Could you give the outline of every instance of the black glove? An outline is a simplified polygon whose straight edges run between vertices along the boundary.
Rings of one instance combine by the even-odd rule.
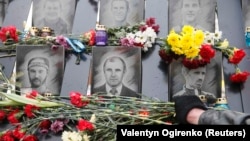
[[[188,124],[187,120],[186,119],[188,113],[191,109],[195,108],[199,108],[205,110],[207,110],[207,108],[203,102],[202,102],[198,96],[194,95],[185,95],[181,96],[178,96],[174,97],[173,101],[175,102],[175,107],[176,117],[180,124]]]

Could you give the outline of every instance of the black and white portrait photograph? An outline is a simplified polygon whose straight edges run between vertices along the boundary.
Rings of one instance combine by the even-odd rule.
[[[0,27],[2,27],[5,17],[7,10],[10,0],[1,0],[0,3]]]
[[[217,52],[215,57],[210,60],[210,63],[202,67],[199,67],[194,69],[190,69],[184,66],[180,60],[172,62],[169,67],[169,98],[171,102],[175,96],[188,95],[192,95],[194,94],[198,96],[205,96],[208,103],[211,104],[215,103],[217,98],[221,97],[222,89],[221,90],[222,74],[222,56],[221,52]]]
[[[108,46],[106,47],[94,47],[92,50],[93,57],[92,68],[92,89],[91,93],[104,93],[113,95],[117,95],[129,97],[141,97],[141,49],[136,47],[114,47]]]
[[[17,85],[20,89],[21,95],[23,95],[34,90],[35,90],[40,94],[45,94],[50,93],[53,95],[60,95],[61,85],[63,79],[64,67],[64,49],[65,48],[61,47],[56,50],[52,50],[49,46],[27,46],[23,45],[23,46],[19,45],[21,46],[17,46],[16,65],[16,81]]]
[[[99,12],[101,13],[97,14],[100,16],[99,19],[100,24],[104,25],[107,27],[116,27],[133,25],[140,22],[144,21],[144,14],[145,4],[145,0],[100,0],[100,8]]]
[[[246,30],[246,27],[250,27],[250,0],[242,0],[242,6],[243,18],[244,22],[243,20],[244,24]]]
[[[54,30],[55,35],[68,34],[72,32],[72,29],[75,12],[76,6],[76,0],[34,0],[33,13],[33,26],[40,28],[45,27],[49,27]]]
[[[200,29],[204,31],[215,32],[215,22],[216,0],[169,0],[169,27],[169,31],[173,28],[176,32],[180,32],[183,26],[186,25],[190,25],[198,29]]]

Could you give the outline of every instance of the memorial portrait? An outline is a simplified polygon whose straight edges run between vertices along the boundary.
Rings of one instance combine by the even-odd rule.
[[[5,17],[7,10],[10,0],[1,0],[0,3],[0,27],[2,27],[4,19],[5,19]]]
[[[204,31],[215,32],[215,28],[216,0],[169,0],[169,20],[168,18],[169,24],[169,31],[173,28],[176,32],[180,32],[183,26],[186,25],[190,25],[198,29],[200,29]]]
[[[144,21],[144,20],[145,0],[102,0],[98,1],[100,2],[99,18],[100,21],[96,21],[99,22],[100,22],[100,24],[104,25],[107,27],[117,27],[124,26],[133,25],[142,21]]]
[[[39,46],[37,45],[31,46],[19,45],[21,46],[17,46],[16,65],[16,79],[17,89],[20,89],[20,94],[23,95],[32,91],[32,90],[36,90],[38,93],[43,95],[49,93],[53,95],[60,95],[61,85],[63,79],[64,67],[64,48],[61,47],[56,50],[52,50],[49,46],[43,45],[45,46]]]
[[[75,12],[76,6],[76,0],[34,0],[33,13],[33,26],[40,28],[45,27],[49,27],[53,29],[55,34],[58,35],[64,34],[68,34],[72,32],[72,29]]]
[[[141,97],[140,92],[141,94],[141,49],[136,47],[114,47],[109,46],[105,47],[94,47],[92,50],[93,59],[92,60],[92,89],[91,93],[101,93],[117,95],[129,97]]]
[[[250,0],[242,0],[242,6],[243,18],[244,28],[246,31],[246,27],[250,27]]]
[[[222,53],[217,51],[215,57],[210,60],[210,63],[202,67],[199,67],[194,69],[190,69],[186,67],[183,65],[181,60],[173,61],[169,66],[169,98],[171,102],[175,96],[186,95],[191,94],[195,94],[199,96],[206,96],[207,99],[210,104],[214,103],[217,98],[221,97],[222,90],[221,86],[222,78]]]

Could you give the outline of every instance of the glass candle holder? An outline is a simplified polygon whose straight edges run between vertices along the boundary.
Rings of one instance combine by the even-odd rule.
[[[107,45],[108,37],[105,26],[103,25],[97,25],[96,28],[96,45],[99,46],[103,46]]]
[[[217,100],[214,106],[214,108],[228,109],[229,109],[229,108],[226,98],[217,98]]]

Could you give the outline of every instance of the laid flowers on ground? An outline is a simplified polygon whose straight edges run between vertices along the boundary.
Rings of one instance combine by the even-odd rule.
[[[13,126],[5,131],[0,132],[0,140],[5,140],[6,138],[14,140],[22,140],[27,141],[31,139],[35,141],[38,140],[38,136],[45,136],[53,134],[62,134],[62,139],[65,141],[70,140],[79,141],[83,139],[88,140],[116,140],[116,131],[117,125],[142,125],[159,124],[170,125],[176,123],[174,116],[175,115],[174,108],[174,104],[171,102],[166,102],[146,97],[142,99],[130,97],[112,96],[105,94],[96,94],[89,96],[87,96],[75,91],[70,92],[69,97],[44,97],[40,95],[35,91],[33,91],[24,96],[13,94],[8,94],[1,92],[0,95],[8,99],[0,102],[0,122],[8,122]]]

